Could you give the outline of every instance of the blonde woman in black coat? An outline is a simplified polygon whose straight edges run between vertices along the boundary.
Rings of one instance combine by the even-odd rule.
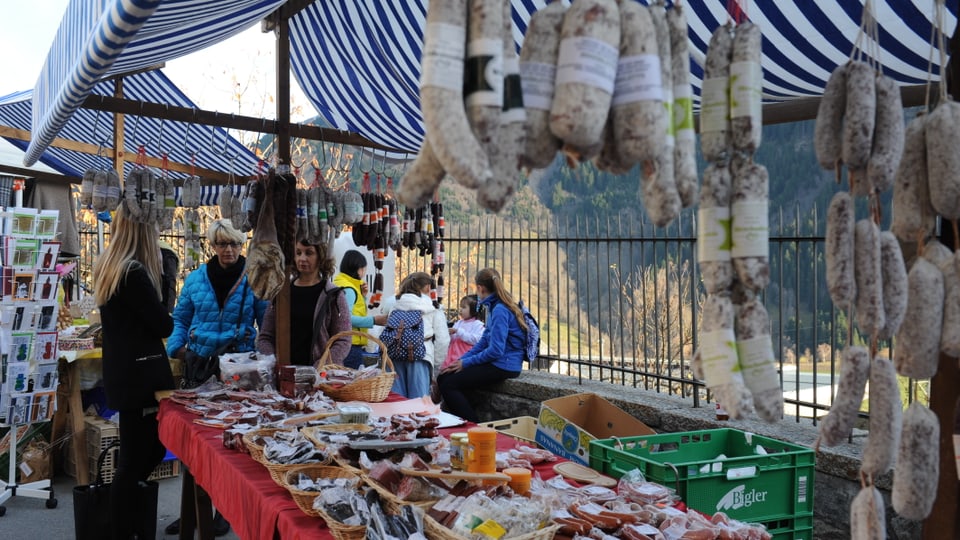
[[[155,225],[133,222],[122,205],[116,212],[111,229],[109,245],[97,260],[94,269],[95,300],[100,309],[103,340],[103,375],[108,407],[119,411],[120,425],[120,448],[118,464],[111,488],[110,517],[113,539],[123,539],[153,537],[155,524],[147,531],[140,530],[139,517],[146,502],[139,498],[138,482],[146,480],[165,455],[165,450],[159,439],[157,416],[158,404],[154,397],[154,391],[175,388],[163,341],[173,330],[173,320],[161,300],[162,266],[158,235]]]

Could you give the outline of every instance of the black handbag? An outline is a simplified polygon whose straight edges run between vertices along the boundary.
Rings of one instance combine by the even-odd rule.
[[[181,386],[186,389],[195,388],[203,384],[212,377],[220,379],[220,355],[235,351],[240,341],[240,328],[243,317],[243,311],[248,285],[245,281],[242,293],[239,313],[234,336],[231,340],[217,348],[211,356],[201,356],[187,347],[183,360],[183,377]]]
[[[100,453],[97,462],[97,470],[95,483],[88,485],[78,485],[73,488],[73,503],[76,540],[102,540],[111,538],[109,502],[110,498],[111,484],[105,484],[103,480],[103,465],[108,452],[117,452],[119,448],[119,441],[114,441]],[[151,481],[141,482],[137,483],[140,499],[144,504],[137,507],[137,536],[142,539],[154,539],[156,534],[158,490],[158,483]]]

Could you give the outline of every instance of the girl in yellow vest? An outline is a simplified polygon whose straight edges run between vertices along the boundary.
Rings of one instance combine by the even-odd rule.
[[[367,314],[366,296],[368,288],[364,278],[366,273],[367,261],[365,256],[357,250],[348,250],[344,255],[340,264],[340,271],[333,279],[334,284],[343,288],[347,304],[351,309],[351,325],[353,330],[366,333],[368,329],[376,325],[382,325],[386,323],[387,315],[372,316]],[[354,335],[350,352],[344,360],[344,366],[356,369],[362,366],[362,357],[363,349],[367,342],[366,337]]]

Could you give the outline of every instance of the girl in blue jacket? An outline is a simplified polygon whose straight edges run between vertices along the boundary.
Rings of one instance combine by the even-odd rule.
[[[476,413],[465,395],[465,390],[488,385],[519,376],[525,356],[527,326],[520,308],[509,292],[504,287],[503,281],[498,271],[488,268],[479,271],[474,279],[480,306],[486,310],[486,327],[479,341],[457,361],[442,370],[437,379],[444,405],[451,413],[473,422],[478,421]]]

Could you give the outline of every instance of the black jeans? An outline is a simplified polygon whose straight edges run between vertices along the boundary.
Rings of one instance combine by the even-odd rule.
[[[135,533],[148,538],[155,538],[155,526],[149,531],[138,531],[142,510],[148,502],[139,500],[138,482],[146,480],[167,453],[159,438],[156,411],[145,415],[142,409],[132,409],[119,411],[120,427],[120,451],[111,489],[110,509],[113,538],[126,540]]]
[[[468,421],[474,422],[478,421],[477,415],[463,391],[496,383],[507,379],[519,377],[520,371],[512,372],[498,368],[491,364],[481,364],[465,368],[458,372],[441,374],[438,378],[438,384],[445,408],[450,412]]]

